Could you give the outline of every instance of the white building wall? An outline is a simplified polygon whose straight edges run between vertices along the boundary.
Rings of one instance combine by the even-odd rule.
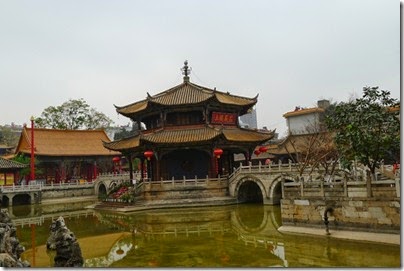
[[[287,118],[288,124],[289,134],[293,134],[296,135],[312,133],[318,131],[319,125],[319,114],[317,113],[313,113],[309,114],[295,116],[291,116]]]

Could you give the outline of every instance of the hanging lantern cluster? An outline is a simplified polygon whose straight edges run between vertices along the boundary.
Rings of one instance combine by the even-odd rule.
[[[257,157],[260,153],[265,153],[267,151],[267,147],[263,146],[260,147],[260,148],[254,151],[254,153]]]
[[[147,160],[151,161],[150,160],[153,156],[154,152],[153,154],[153,151],[149,150],[147,151],[146,152],[145,150],[144,155],[147,159]]]
[[[214,152],[213,152],[216,158],[219,159],[223,153],[223,150],[219,148],[214,149]]]
[[[263,146],[262,145],[259,149],[260,152],[263,153],[267,151],[267,147]]]

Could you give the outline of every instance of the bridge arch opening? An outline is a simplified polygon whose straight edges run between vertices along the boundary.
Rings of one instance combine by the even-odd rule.
[[[239,203],[263,203],[263,195],[261,190],[258,184],[252,180],[248,180],[243,182],[240,186],[238,190],[237,198]]]
[[[18,194],[13,197],[12,202],[13,206],[20,205],[27,205],[31,204],[31,196],[28,194]]]
[[[101,198],[105,198],[107,195],[107,191],[106,186],[102,183],[101,183],[98,188],[98,196],[99,200]]]
[[[3,195],[1,199],[1,206],[4,207],[8,207],[9,205],[9,197],[8,197],[4,195]]]

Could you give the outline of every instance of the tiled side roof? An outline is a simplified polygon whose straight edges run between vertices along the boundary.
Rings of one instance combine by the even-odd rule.
[[[146,110],[150,104],[158,104],[166,106],[172,106],[192,104],[198,104],[214,98],[220,103],[224,104],[242,106],[253,106],[257,101],[257,97],[251,98],[237,96],[203,87],[189,82],[185,82],[181,84],[155,95],[151,96],[149,95],[146,99],[124,106],[116,106],[117,112],[126,116]]]
[[[252,130],[250,130],[235,128],[233,129],[223,129],[223,133],[227,140],[237,142],[260,142],[268,140],[272,138],[273,137],[273,133],[265,133],[259,132]]]
[[[307,149],[310,144],[309,144],[313,139],[314,134],[308,134],[304,135],[290,135],[284,140],[278,144],[271,145],[265,146],[268,148],[267,152],[271,154],[278,154],[278,155],[298,152],[307,151]],[[332,145],[333,147],[333,143],[329,143]],[[326,144],[326,142],[323,143]]]
[[[55,156],[95,156],[114,155],[119,154],[116,152],[112,152],[103,147],[103,142],[110,142],[109,138],[103,130],[68,130],[46,129],[36,128],[34,131],[34,139],[35,155]],[[31,143],[31,128],[24,127],[15,153],[30,153]]]
[[[389,107],[388,106],[388,111],[391,112],[395,112],[400,111],[400,105],[395,105],[397,106]]]
[[[0,157],[0,170],[3,169],[15,169],[24,168],[28,166],[29,165],[24,164],[14,161],[5,159]]]
[[[294,111],[291,111],[284,114],[283,117],[287,118],[288,117],[294,116],[303,115],[311,113],[315,113],[316,112],[321,113],[325,111],[323,108],[316,107],[314,108],[310,108],[302,109]]]

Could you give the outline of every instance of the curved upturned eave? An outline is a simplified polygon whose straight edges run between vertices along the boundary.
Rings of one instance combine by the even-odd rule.
[[[125,106],[117,106],[115,105],[116,110],[118,113],[123,115],[129,117],[134,114],[139,113],[147,109],[149,104],[149,101],[145,99]]]
[[[103,141],[103,146],[108,149],[110,150],[117,151],[123,151],[127,150],[134,149],[140,146],[140,135],[135,135],[137,136],[134,136],[118,140],[114,141],[108,142]]]
[[[222,104],[239,106],[246,107],[244,106],[251,107],[257,103],[257,98],[248,98],[234,95],[229,94],[220,92],[216,92],[215,95],[216,100],[220,103]],[[259,95],[255,96],[257,97]]]

